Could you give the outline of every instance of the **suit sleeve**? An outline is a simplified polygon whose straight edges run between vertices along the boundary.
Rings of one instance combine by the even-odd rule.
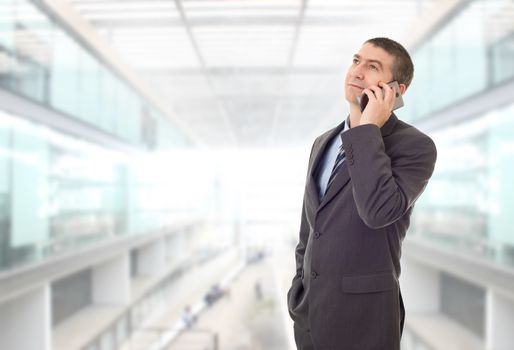
[[[309,234],[309,225],[306,216],[306,197],[308,178],[312,164],[313,158],[313,150],[317,140],[317,138],[312,145],[309,161],[305,190],[303,198],[300,228],[299,237],[299,241],[295,249],[296,273],[293,279],[293,282],[298,279],[302,277],[303,263],[305,250]]]
[[[376,229],[390,225],[402,217],[413,205],[425,188],[433,172],[437,155],[435,145],[431,139],[418,131],[399,136],[399,140],[395,147],[394,155],[391,159],[386,152],[380,129],[375,125],[368,124],[356,127],[349,130],[343,134],[343,141],[349,173],[351,178],[353,195],[359,216],[368,227]]]
[[[307,242],[309,234],[309,229],[306,217],[305,210],[305,194],[304,197],[302,208],[301,220],[299,236],[299,241],[295,249],[296,273],[293,279],[293,282],[298,279],[302,278],[303,265],[304,255]]]

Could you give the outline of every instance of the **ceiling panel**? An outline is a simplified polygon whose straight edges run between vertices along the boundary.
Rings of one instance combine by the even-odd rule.
[[[70,0],[79,13],[96,28],[99,34],[125,60],[148,81],[150,85],[196,133],[212,147],[304,147],[321,131],[339,121],[346,108],[342,86],[346,69],[351,62],[352,56],[366,39],[377,36],[387,36],[401,41],[415,25],[419,16],[433,7],[435,0],[177,0]]]

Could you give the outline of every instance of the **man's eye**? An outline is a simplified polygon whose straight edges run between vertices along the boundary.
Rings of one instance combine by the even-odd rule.
[[[374,70],[378,70],[378,68],[376,66],[372,65],[370,65],[370,68]]]
[[[358,63],[358,59],[354,58],[353,61],[354,64],[357,64]]]

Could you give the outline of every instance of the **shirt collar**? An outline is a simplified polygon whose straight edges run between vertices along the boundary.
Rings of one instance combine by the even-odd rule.
[[[346,120],[345,119],[344,127],[342,132],[344,132],[350,129],[349,125],[350,117],[348,116]]]

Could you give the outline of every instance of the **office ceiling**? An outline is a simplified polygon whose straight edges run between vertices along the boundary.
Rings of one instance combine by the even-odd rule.
[[[265,148],[310,146],[315,136],[334,126],[345,117],[347,110],[343,92],[343,79],[352,56],[366,39],[377,36],[385,36],[401,41],[424,13],[432,8],[437,0],[173,0],[69,0],[76,9],[135,71],[146,80],[151,89],[168,103],[178,116],[209,148]]]

